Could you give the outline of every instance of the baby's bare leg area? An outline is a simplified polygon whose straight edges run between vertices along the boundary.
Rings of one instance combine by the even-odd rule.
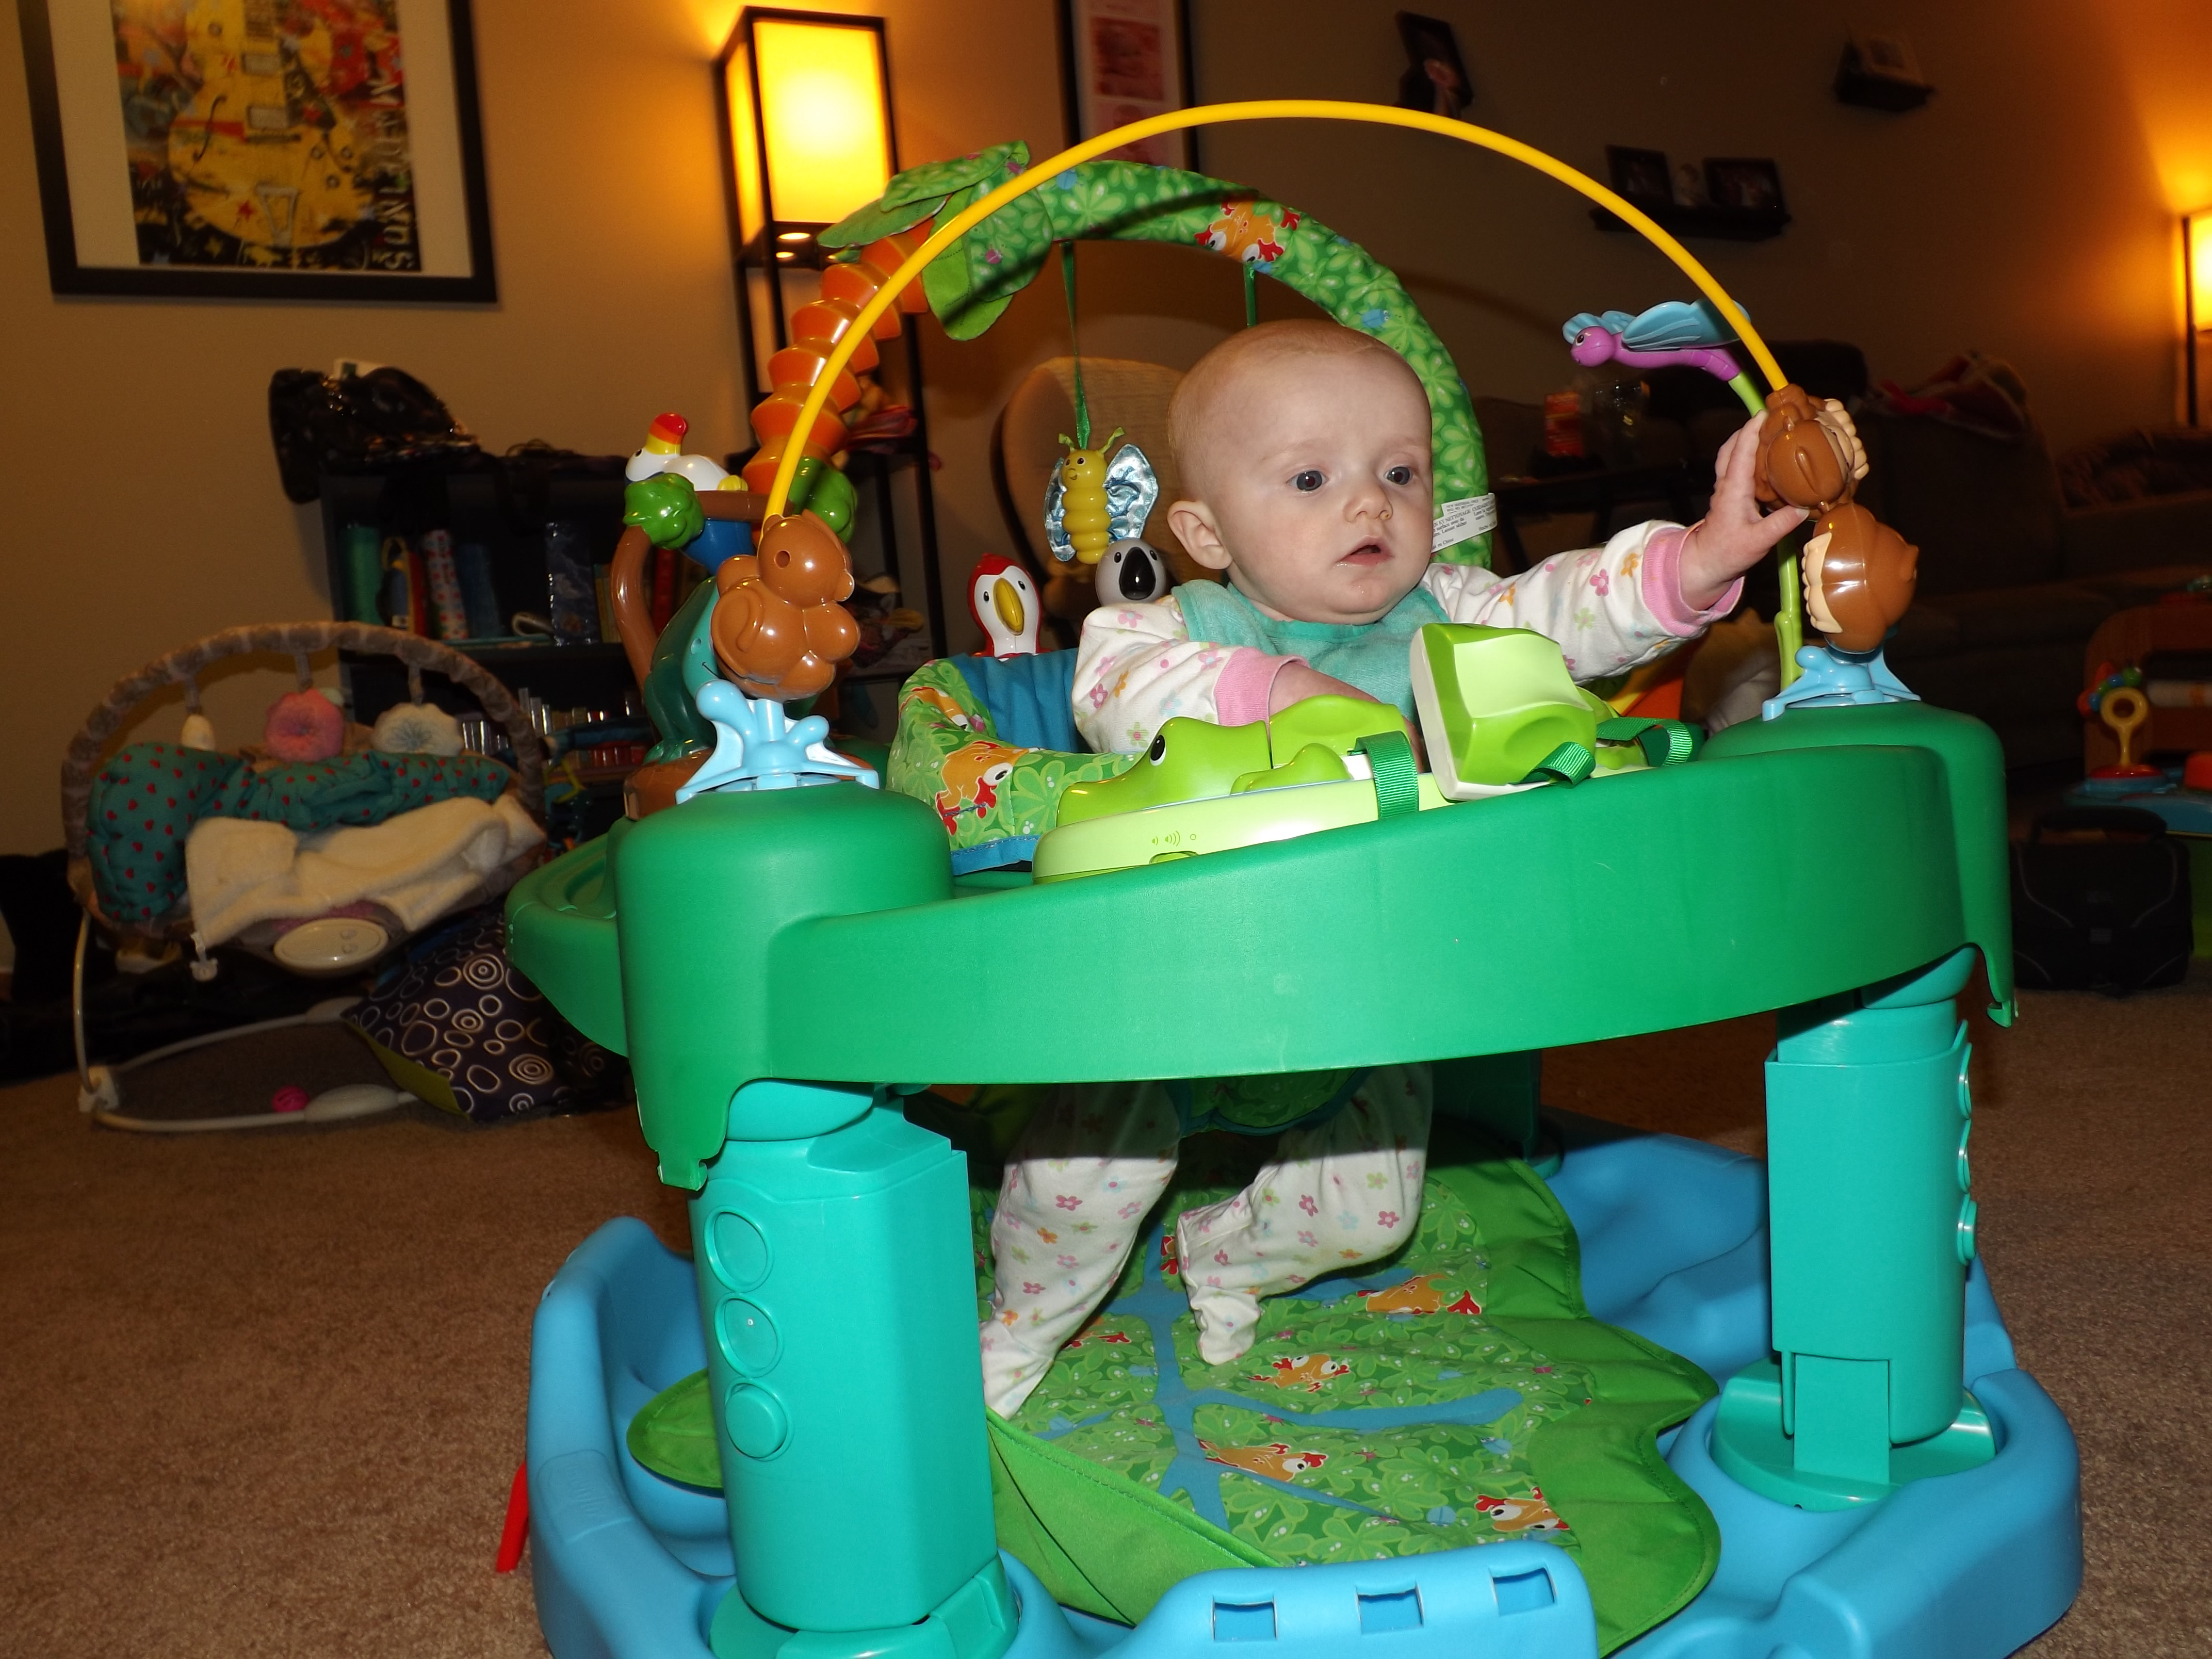
[[[1250,1349],[1257,1331],[1261,1297],[1297,1289],[1318,1276],[1384,1257],[1407,1240],[1419,1217],[1431,1105],[1431,1076],[1426,1066],[1378,1067],[1336,1115],[1310,1130],[1293,1130],[1283,1135],[1277,1153],[1244,1191],[1221,1203],[1183,1213],[1176,1230],[1182,1271],[1198,1324],[1200,1356],[1212,1365],[1232,1361]]]
[[[1175,1172],[1181,1124],[1164,1086],[1149,1083],[1061,1085],[1030,1122],[1009,1161],[990,1230],[994,1274],[991,1315],[980,1328],[986,1401],[1004,1418],[1016,1412],[1045,1373],[1054,1354],[1103,1301],[1117,1279],[1144,1221]]]

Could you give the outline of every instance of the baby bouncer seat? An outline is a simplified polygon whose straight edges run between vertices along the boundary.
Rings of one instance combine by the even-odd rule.
[[[118,682],[72,738],[62,772],[68,878],[83,908],[72,983],[81,1108],[108,1127],[167,1131],[254,1127],[328,1121],[391,1109],[404,1097],[398,1089],[356,1083],[325,1091],[298,1109],[179,1120],[134,1115],[122,1109],[122,1074],[188,1049],[289,1025],[337,1021],[358,999],[335,996],[300,1015],[250,1023],[155,1049],[118,1065],[95,1064],[86,1045],[84,965],[92,928],[161,951],[190,950],[195,978],[218,971],[210,948],[229,944],[309,979],[357,975],[443,918],[501,896],[542,857],[543,744],[522,709],[496,678],[454,649],[419,635],[362,623],[313,622],[233,627],[167,653]],[[397,658],[406,665],[413,708],[423,707],[422,673],[434,671],[473,696],[512,745],[513,768],[480,754],[375,751],[357,727],[324,759],[289,763],[260,751],[217,750],[198,702],[198,676],[227,659],[264,653],[293,655],[307,698],[308,653],[336,648]],[[179,684],[186,690],[186,741],[141,741],[106,754],[108,741],[141,702]],[[195,914],[195,890],[215,913]]]
[[[1340,828],[1036,881],[1069,768],[1129,762],[1024,745],[1006,712],[1061,665],[934,665],[911,681],[904,791],[841,782],[702,789],[531,874],[507,902],[517,959],[587,1036],[629,1055],[663,1179],[693,1193],[689,1262],[633,1220],[608,1223],[561,1267],[535,1322],[527,1474],[540,1618],[555,1653],[1063,1659],[1112,1650],[1189,1659],[1244,1641],[1273,1656],[1977,1656],[2010,1653],[2062,1614],[2080,1580],[2076,1463],[2064,1418],[2014,1358],[1974,1244],[1966,1034],[1954,1006],[1980,969],[1996,1020],[2012,1018],[2001,757],[1984,727],[1835,672],[1832,695],[1723,732],[1695,760],[1468,802],[1386,800],[1378,763],[1368,808]],[[1437,1067],[1439,1117],[1420,1232],[1396,1258],[1268,1304],[1259,1345],[1226,1368],[1196,1362],[1163,1211],[1112,1297],[1011,1424],[984,1416],[975,1340],[985,1211],[930,1081],[994,1086],[1331,1071],[1415,1060]],[[1539,1050],[1774,1011],[1767,1161],[1540,1112]],[[893,233],[939,216],[902,280],[937,255],[969,258],[967,283],[932,286],[950,313],[1012,258],[1022,191],[1222,216],[1224,240],[1311,222],[1215,180],[1090,161],[1144,123],[1024,173],[1000,152],[915,171],[854,219]],[[1010,737],[1026,748],[1033,800],[1004,772],[963,848],[960,792],[927,787],[947,754]],[[1368,106],[1304,104],[1188,112],[1161,122],[1302,114],[1411,125],[1528,156],[1479,128]],[[1210,986],[1202,998],[1147,974],[1163,940],[1206,939]],[[1194,1154],[1183,1202],[1238,1177]],[[1544,157],[1546,167],[1652,233],[1629,204]],[[831,354],[794,428],[807,431],[846,357]],[[1729,872],[1724,904],[1688,878],[1692,866]],[[1481,487],[1472,423],[1455,482]],[[1841,835],[1847,861],[1807,856]]]

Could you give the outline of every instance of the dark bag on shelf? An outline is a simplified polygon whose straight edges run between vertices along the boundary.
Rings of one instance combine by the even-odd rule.
[[[2118,994],[2178,983],[2186,973],[2192,950],[2192,910],[2188,853],[2156,814],[2133,807],[2089,805],[2049,812],[2038,817],[2027,841],[2012,847],[2012,902],[2015,972],[2021,986],[2045,989],[2092,989]]]
[[[327,377],[309,370],[284,369],[271,376],[269,399],[271,434],[287,498],[303,504],[318,499],[321,471],[368,469],[409,461],[475,454],[479,446],[429,387],[402,369],[383,366],[362,375]]]

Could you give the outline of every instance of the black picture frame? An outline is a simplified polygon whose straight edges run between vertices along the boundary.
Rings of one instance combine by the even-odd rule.
[[[471,0],[441,0],[447,15],[452,87],[450,127],[454,150],[441,160],[449,169],[457,167],[467,251],[465,274],[354,270],[309,270],[224,264],[96,263],[79,258],[79,204],[73,202],[64,135],[64,91],[58,68],[52,12],[68,0],[19,0],[18,9],[51,289],[58,295],[283,301],[312,300],[375,303],[492,304],[498,297],[477,93]],[[81,95],[116,97],[112,83]]]
[[[1108,0],[1059,0],[1055,10],[1061,77],[1064,137],[1070,146],[1144,114],[1193,106],[1194,97],[1188,0],[1138,0],[1157,14],[1152,19],[1132,19],[1133,6]],[[1127,96],[1113,103],[1102,101],[1114,95],[1101,91],[1099,67],[1093,46],[1097,26],[1125,27],[1132,22],[1158,24],[1160,35],[1157,48],[1173,54],[1175,64],[1164,66],[1159,98]],[[1193,128],[1146,141],[1159,152],[1151,159],[1161,164],[1200,172],[1199,133]]]
[[[1705,165],[1709,195],[1713,207],[1737,211],[1786,213],[1787,206],[1776,161],[1766,158],[1708,158]]]
[[[1473,100],[1472,83],[1449,21],[1430,15],[1400,10],[1395,18],[1409,63],[1398,83],[1398,106],[1457,119]]]
[[[1607,144],[1606,151],[1610,184],[1618,193],[1638,206],[1674,206],[1672,171],[1666,151]]]

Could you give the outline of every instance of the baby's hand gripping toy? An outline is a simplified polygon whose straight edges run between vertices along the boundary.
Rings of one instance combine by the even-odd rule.
[[[1762,503],[1788,502],[1817,514],[1848,501],[1869,471],[1863,444],[1841,404],[1832,398],[1817,405],[1803,389],[1793,384],[1784,386],[1767,400],[1767,413],[1759,432],[1754,491]]]

